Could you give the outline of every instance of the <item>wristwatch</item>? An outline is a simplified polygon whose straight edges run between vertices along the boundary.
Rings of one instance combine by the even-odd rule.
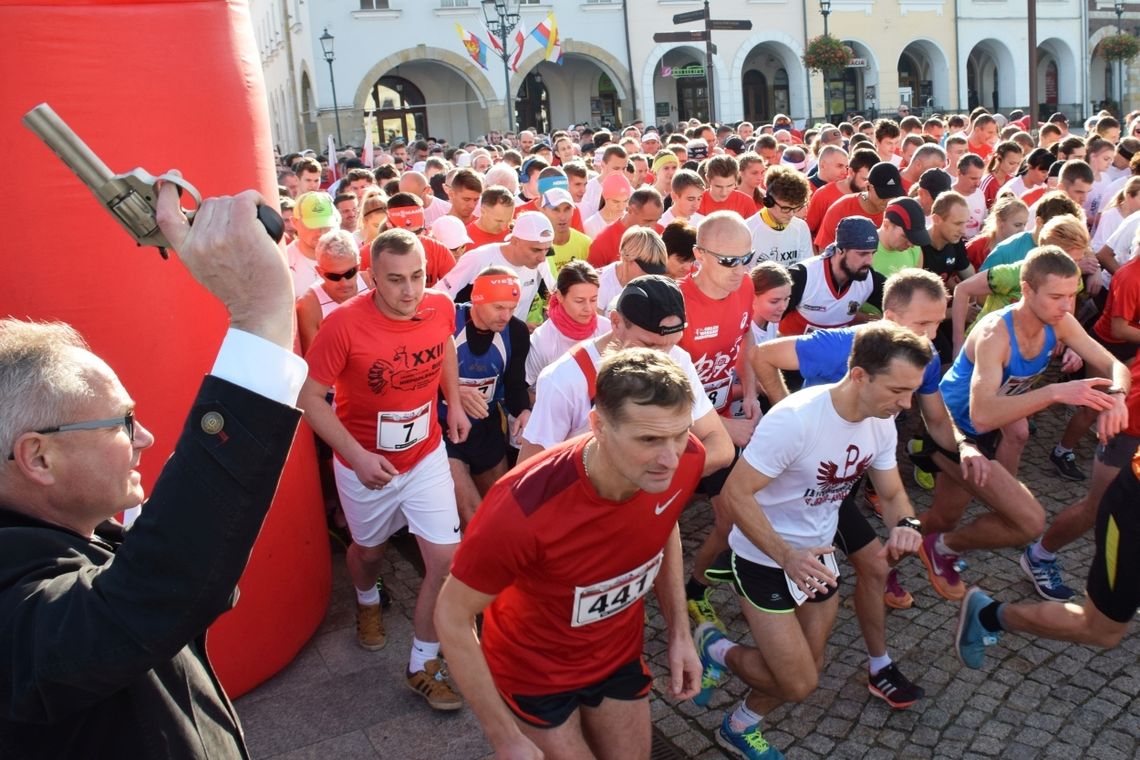
[[[909,517],[904,517],[898,522],[896,527],[910,528],[911,529],[921,533],[921,524],[919,520],[914,517],[907,516]]]

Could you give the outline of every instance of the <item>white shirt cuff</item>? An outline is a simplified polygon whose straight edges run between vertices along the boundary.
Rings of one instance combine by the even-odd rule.
[[[302,386],[308,374],[307,363],[294,353],[258,336],[238,329],[230,328],[226,334],[210,374],[285,405],[295,406]]]

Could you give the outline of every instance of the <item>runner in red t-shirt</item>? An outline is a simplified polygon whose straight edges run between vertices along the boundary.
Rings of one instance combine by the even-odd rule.
[[[437,241],[425,234],[425,216],[420,199],[411,193],[396,193],[389,199],[388,214],[385,224],[385,229],[404,229],[419,237],[425,253],[425,287],[431,288],[455,267],[455,259],[447,248]],[[363,266],[367,270],[371,265],[371,250]]]
[[[709,186],[704,194],[698,211],[703,217],[719,210],[734,211],[743,219],[747,219],[759,210],[753,199],[737,190],[740,177],[738,164],[735,158],[729,155],[720,155],[709,159],[706,164],[706,180]]]
[[[475,221],[467,225],[467,232],[472,241],[468,249],[472,250],[490,243],[503,242],[510,233],[511,225],[514,218],[515,198],[507,188],[496,185],[484,189],[480,199],[479,215]]]
[[[850,216],[860,216],[868,218],[878,227],[882,225],[884,211],[889,200],[903,196],[901,175],[896,167],[887,162],[880,162],[873,167],[868,175],[867,188],[862,192],[844,196],[830,206],[814,239],[817,252],[821,252],[835,240],[835,230],[840,220]]]
[[[685,373],[663,353],[650,349],[626,349],[606,359],[598,373],[591,433],[563,443],[523,463],[496,484],[480,506],[459,550],[439,601],[437,620],[454,678],[468,698],[498,756],[534,757],[536,747],[550,757],[648,757],[650,749],[648,692],[652,681],[643,659],[644,595],[655,589],[669,630],[670,693],[677,699],[697,694],[701,667],[690,635],[684,607],[678,518],[697,485],[704,463],[704,449],[689,430],[693,392]],[[473,617],[485,611],[481,640],[474,632]]]
[[[691,357],[706,394],[719,413],[737,451],[747,444],[760,417],[755,375],[750,362],[744,360],[754,342],[751,326],[754,290],[747,270],[753,256],[751,231],[739,217],[729,212],[716,212],[699,224],[694,252],[700,264],[699,269],[679,283],[686,307],[686,326],[679,344]],[[715,518],[714,528],[696,554],[691,577],[686,586],[687,605],[690,617],[696,625],[709,622],[722,626],[708,598],[704,572],[716,557],[728,548],[727,539],[731,526],[720,500],[720,491],[732,468],[731,464],[702,480],[702,492],[710,496]],[[740,379],[744,417],[732,417],[731,391],[735,377]]]
[[[654,187],[648,186],[634,191],[630,196],[625,214],[599,234],[592,243],[589,250],[588,261],[592,266],[599,269],[607,264],[618,261],[620,257],[620,245],[621,239],[627,229],[635,225],[646,227],[651,229],[655,228],[664,211],[662,198]]]
[[[861,193],[867,189],[869,172],[873,166],[879,162],[877,154],[870,149],[856,149],[850,156],[847,177],[828,184],[817,190],[811,196],[805,220],[814,239],[830,206],[842,196],[853,193]]]
[[[432,616],[436,598],[459,539],[459,522],[453,485],[435,406],[441,391],[448,402],[447,421],[449,439],[456,444],[465,440],[471,424],[461,405],[454,338],[455,308],[445,293],[424,290],[425,262],[422,243],[407,230],[387,230],[373,242],[375,289],[351,300],[327,317],[306,356],[311,371],[298,400],[312,429],[337,453],[334,468],[341,503],[353,540],[345,557],[357,598],[357,641],[364,649],[377,650],[387,643],[376,585],[386,540],[405,524],[419,540],[425,571],[413,619],[414,637],[407,675],[409,685],[438,710],[458,710],[462,703],[445,678]],[[335,386],[336,411],[325,402],[328,387]]]

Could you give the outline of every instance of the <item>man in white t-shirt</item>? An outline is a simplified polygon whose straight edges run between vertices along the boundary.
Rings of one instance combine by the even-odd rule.
[[[808,180],[802,174],[787,166],[777,165],[769,168],[765,174],[765,193],[763,206],[745,222],[752,235],[752,246],[756,257],[755,262],[772,261],[785,267],[810,258],[814,253],[811,234],[806,222],[796,214],[807,205],[810,192]]]
[[[554,283],[546,259],[554,240],[553,226],[544,213],[534,211],[520,214],[511,235],[502,243],[491,243],[465,253],[450,272],[439,281],[439,287],[457,302],[467,301],[464,294],[479,273],[488,266],[507,266],[517,273],[520,281],[521,297],[513,315],[525,323],[541,282],[545,282],[547,289],[552,291]]]
[[[684,299],[676,283],[663,275],[645,275],[628,282],[617,300],[615,309],[610,313],[611,331],[595,339],[582,342],[541,372],[537,380],[534,405],[525,429],[518,462],[589,430],[589,413],[593,406],[594,380],[603,355],[609,351],[632,347],[654,348],[667,354],[682,368],[695,389],[702,385],[689,355],[677,346],[685,326]],[[733,459],[734,447],[718,415],[705,394],[695,394],[692,431],[706,448],[705,475],[727,466]]]
[[[984,195],[980,188],[980,184],[983,177],[985,166],[983,159],[975,154],[966,152],[958,162],[957,167],[957,181],[952,189],[964,196],[967,200],[970,212],[964,232],[964,236],[967,240],[971,239],[979,233],[985,220],[987,212]]]
[[[933,352],[927,340],[898,325],[882,322],[863,328],[855,338],[848,372],[839,383],[805,389],[781,401],[762,419],[722,490],[735,524],[729,538],[730,548],[707,573],[710,578],[731,581],[741,600],[741,607],[755,641],[755,646],[736,645],[712,624],[699,625],[694,636],[705,667],[698,703],[703,705],[726,671],[739,676],[752,690],[725,718],[716,736],[719,743],[742,754],[764,742],[759,719],[785,702],[803,702],[815,689],[838,608],[838,570],[832,554],[840,504],[866,471],[882,499],[885,525],[893,525],[884,551],[893,562],[917,551],[922,538],[897,469],[895,415],[910,407],[912,395],[920,385]]]
[[[340,226],[340,217],[334,206],[332,198],[322,190],[303,193],[297,200],[293,212],[293,221],[297,236],[286,248],[287,263],[293,278],[295,297],[299,298],[316,282],[321,279],[316,269],[317,263],[316,246],[322,235]]]

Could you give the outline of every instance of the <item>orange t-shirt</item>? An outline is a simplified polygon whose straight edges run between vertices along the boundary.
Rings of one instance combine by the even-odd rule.
[[[354,297],[330,314],[324,321],[306,357],[310,377],[322,385],[335,387],[337,417],[357,442],[367,450],[385,456],[399,472],[407,472],[439,445],[442,435],[436,408],[444,360],[455,326],[455,307],[447,294],[427,289],[414,319],[396,321],[382,314],[375,304],[372,290]]]

